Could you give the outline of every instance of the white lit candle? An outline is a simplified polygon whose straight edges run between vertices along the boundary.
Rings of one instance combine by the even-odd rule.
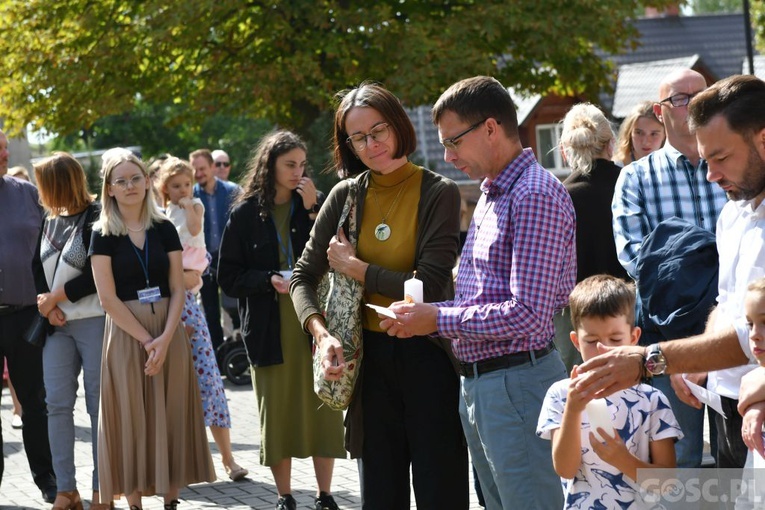
[[[415,303],[423,303],[423,281],[416,279],[416,270],[413,276],[413,278],[406,280],[404,287],[405,301]]]
[[[589,420],[592,432],[596,438],[602,441],[604,440],[600,433],[598,432],[598,428],[602,428],[607,433],[613,435],[613,425],[611,419],[611,414],[608,408],[605,397],[600,399],[592,399],[586,406],[586,410]]]

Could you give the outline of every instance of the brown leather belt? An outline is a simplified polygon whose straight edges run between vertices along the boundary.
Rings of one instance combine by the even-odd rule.
[[[552,342],[547,346],[539,350],[518,352],[499,357],[491,358],[472,363],[468,363],[460,362],[460,367],[459,371],[462,376],[470,378],[483,374],[498,370],[514,367],[532,361],[532,353],[535,360],[539,359],[551,353],[555,348]]]

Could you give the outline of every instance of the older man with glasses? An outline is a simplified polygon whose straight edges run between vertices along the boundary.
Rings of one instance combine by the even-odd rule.
[[[654,106],[654,113],[666,130],[666,142],[662,148],[624,168],[617,182],[612,203],[614,233],[618,259],[631,277],[637,279],[637,262],[644,239],[665,219],[676,217],[714,233],[717,219],[727,200],[724,191],[718,186],[706,180],[707,162],[700,157],[695,136],[690,132],[688,124],[688,105],[691,99],[706,88],[706,81],[702,75],[690,69],[682,69],[669,74],[660,85],[658,93],[659,100]],[[690,407],[677,398],[671,386],[669,376],[662,375],[654,378],[654,384],[668,396],[685,437],[676,444],[677,467],[699,467],[702,460],[704,410]],[[642,346],[663,340],[648,324],[646,318],[638,318],[638,325],[643,326]],[[706,375],[692,375],[692,381],[701,382]]]
[[[214,162],[216,177],[221,181],[228,182],[231,170],[231,164],[229,155],[223,150],[217,149],[212,151],[212,155]],[[221,300],[222,306],[230,319],[230,326],[233,331],[238,330],[241,326],[237,305],[237,300],[229,296],[221,291]],[[224,334],[226,334],[226,329],[229,326],[224,316]],[[231,330],[228,332],[234,334]]]
[[[212,150],[212,155],[214,162],[216,177],[223,181],[228,181],[231,169],[231,164],[229,155],[224,151],[220,149]]]

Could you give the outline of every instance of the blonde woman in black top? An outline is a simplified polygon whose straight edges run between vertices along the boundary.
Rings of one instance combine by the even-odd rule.
[[[99,478],[102,499],[107,500],[124,493],[132,510],[141,509],[141,497],[160,493],[164,495],[165,509],[173,510],[177,507],[180,488],[191,483],[216,480],[205,431],[199,390],[193,368],[189,343],[180,319],[185,296],[180,241],[175,228],[157,209],[150,191],[150,180],[143,163],[127,151],[119,151],[105,159],[103,168],[102,213],[95,227],[91,243],[92,265],[99,297],[107,315],[103,348],[99,438]]]

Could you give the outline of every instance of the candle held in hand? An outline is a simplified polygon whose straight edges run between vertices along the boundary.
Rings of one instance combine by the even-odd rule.
[[[423,281],[416,279],[416,272],[415,270],[413,278],[406,280],[404,287],[405,301],[412,303],[423,303]]]
[[[610,412],[605,398],[594,399],[586,405],[586,410],[589,420],[592,432],[599,441],[604,441],[604,439],[597,429],[600,428],[608,433],[613,434],[613,426]]]

